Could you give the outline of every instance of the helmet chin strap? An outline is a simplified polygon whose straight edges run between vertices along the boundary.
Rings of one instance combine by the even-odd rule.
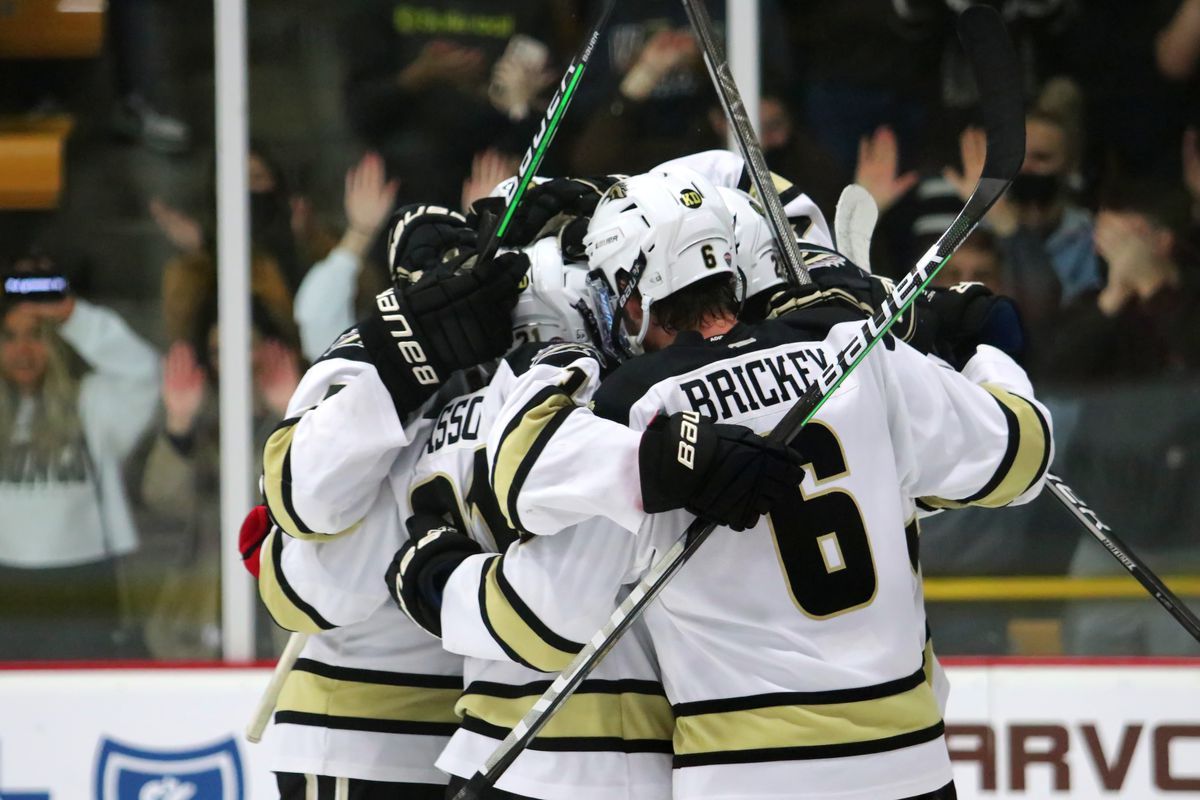
[[[644,350],[643,343],[648,331],[650,323],[650,308],[645,304],[643,304],[642,315],[642,319],[639,331],[631,341],[631,345],[637,348],[639,351]]]

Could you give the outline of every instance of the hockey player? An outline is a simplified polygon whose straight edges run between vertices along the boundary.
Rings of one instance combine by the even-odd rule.
[[[450,401],[441,412],[412,472],[410,541],[421,541],[432,531],[459,531],[471,538],[443,537],[450,549],[422,548],[418,558],[435,563],[441,559],[460,560],[462,551],[501,553],[516,537],[497,506],[488,481],[484,440],[511,386],[533,357],[568,363],[579,356],[579,346],[600,342],[600,329],[589,296],[586,264],[564,264],[556,238],[546,236],[527,249],[531,263],[527,284],[513,313],[514,339],[525,342],[502,360],[487,387]],[[569,702],[536,747],[516,762],[499,784],[500,796],[576,800],[653,800],[670,797],[670,754],[673,719],[644,630],[639,625]],[[476,647],[463,649],[465,690],[456,707],[462,723],[436,764],[452,776],[451,789],[476,772],[504,736],[549,684],[549,677],[534,664],[511,663],[502,653]],[[389,568],[389,585],[399,606],[435,637],[444,635],[436,613],[426,614],[419,600],[409,606],[394,582],[402,561],[413,546],[407,542]],[[462,639],[449,630],[446,641],[453,646]],[[617,602],[615,592],[606,602]]]
[[[281,692],[276,709],[271,758],[282,798],[441,798],[446,780],[433,763],[457,726],[454,705],[461,690],[461,662],[396,610],[386,591],[379,562],[405,539],[409,476],[432,424],[424,412],[435,403],[434,394],[455,371],[491,360],[508,348],[511,314],[528,261],[523,255],[506,253],[489,263],[475,263],[474,234],[461,216],[444,209],[411,206],[398,215],[389,240],[394,288],[376,297],[377,311],[337,340],[305,375],[289,404],[288,414],[265,446],[263,488],[273,525],[258,554],[260,596],[278,625],[312,634]]]
[[[797,440],[806,473],[762,520],[740,501],[741,483],[703,485],[710,463],[720,455],[714,434],[719,422],[741,422],[764,434],[772,428],[863,319],[848,309],[818,305],[754,326],[737,325],[721,274],[683,220],[713,199],[693,196],[677,176],[638,176],[606,195],[588,229],[589,256],[608,281],[617,318],[628,317],[628,333],[650,352],[621,366],[595,391],[594,411],[583,405],[600,371],[584,358],[564,368],[537,364],[512,392],[487,443],[498,502],[518,529],[539,536],[509,548],[504,557],[472,556],[445,578],[440,617],[445,628],[484,639],[493,613],[487,588],[502,581],[510,604],[521,607],[525,630],[539,632],[542,649],[559,649],[569,658],[606,618],[600,585],[637,579],[691,522],[698,490],[711,494],[743,534],[713,536],[647,610],[646,619],[676,716],[674,793],[677,798],[777,797],[851,800],[954,797],[940,711],[929,678],[914,543],[907,534],[917,506],[999,505],[1026,502],[1039,492],[1053,452],[1048,416],[1019,367],[995,348],[980,346],[957,374],[893,339],[863,360]],[[569,593],[562,590],[568,566],[585,561],[589,570]],[[589,536],[547,535],[586,521]],[[597,515],[626,531],[608,536]]]

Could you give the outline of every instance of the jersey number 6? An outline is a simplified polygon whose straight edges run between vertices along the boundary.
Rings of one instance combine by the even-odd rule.
[[[811,618],[824,619],[869,605],[876,594],[877,580],[869,538],[857,502],[852,494],[842,489],[831,489],[807,494],[797,485],[796,496],[782,501],[768,516],[769,524],[792,597],[801,611]],[[835,433],[827,425],[814,421],[803,428],[795,444],[797,449],[811,459],[809,465],[816,487],[849,474],[844,451]]]

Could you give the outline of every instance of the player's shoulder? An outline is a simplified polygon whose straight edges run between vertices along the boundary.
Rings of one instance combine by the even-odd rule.
[[[738,323],[729,333],[704,339],[694,332],[682,332],[673,345],[658,351],[638,356],[624,363],[603,381],[594,398],[594,410],[597,415],[624,424],[629,424],[630,410],[657,385],[721,361],[807,338],[821,339],[823,335],[814,335],[769,321],[753,324]]]

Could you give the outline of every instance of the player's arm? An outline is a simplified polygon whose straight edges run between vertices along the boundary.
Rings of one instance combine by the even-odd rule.
[[[695,413],[649,414],[641,431],[599,416],[578,403],[596,383],[600,370],[594,357],[563,352],[563,363],[536,362],[511,392],[488,437],[490,480],[500,507],[512,529],[544,536],[595,517],[605,518],[635,533],[652,514],[681,509],[739,530],[752,526],[790,482],[799,481],[798,456],[787,447],[769,444],[746,427],[713,423]]]
[[[290,401],[286,418],[273,430],[264,447],[262,488],[268,509],[283,533],[298,538],[322,539],[351,530],[366,514],[401,449],[411,443],[414,433],[406,426],[358,334],[354,328],[308,370]]]
[[[970,506],[996,507],[1029,502],[1041,491],[1054,451],[1050,413],[1035,398],[1026,374],[1013,360],[999,350],[983,344],[959,372],[900,343],[883,360],[888,391],[888,413],[899,474],[906,491],[924,510]]]
[[[560,671],[582,647],[582,643],[603,624],[622,588],[637,571],[634,535],[606,521],[596,520],[549,537],[529,537],[510,546],[504,554],[485,554],[468,539],[439,522],[423,535],[418,534],[398,552],[388,573],[389,587],[401,610],[430,633],[441,637],[446,651],[490,660],[507,660],[544,672]]]
[[[510,316],[529,260],[523,254],[507,253],[480,264],[459,221],[423,207],[402,212],[388,239],[393,261],[393,287],[375,297],[375,309],[334,347],[354,352],[368,366],[334,393],[332,383],[322,395],[320,378],[289,406],[289,415],[272,434],[264,449],[264,491],[272,514],[284,532],[295,537],[325,537],[349,531],[365,514],[399,450],[414,441],[407,421],[455,371],[500,357],[511,339]],[[447,261],[427,239],[441,241],[448,225],[460,245]],[[412,264],[418,250],[432,266],[412,273],[400,268]]]

